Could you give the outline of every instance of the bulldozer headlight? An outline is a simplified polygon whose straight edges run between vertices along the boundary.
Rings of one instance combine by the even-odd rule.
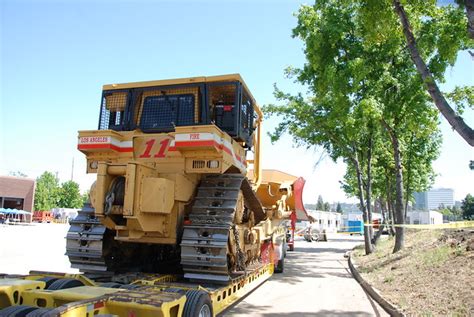
[[[219,161],[217,160],[211,160],[209,161],[208,162],[208,168],[218,168],[219,166]]]
[[[98,167],[98,161],[92,161],[89,163],[89,167],[92,169],[97,169]]]

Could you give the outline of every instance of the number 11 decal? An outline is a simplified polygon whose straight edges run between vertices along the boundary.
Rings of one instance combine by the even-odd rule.
[[[157,158],[161,158],[165,157],[166,151],[168,147],[170,142],[170,138],[167,138],[160,141],[160,146],[158,152],[152,157]],[[145,151],[138,157],[141,158],[150,158],[151,154],[150,153],[156,141],[156,139],[151,139],[145,143],[146,145]]]

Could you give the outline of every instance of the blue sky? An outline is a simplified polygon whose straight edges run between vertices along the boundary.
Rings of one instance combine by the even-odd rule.
[[[75,162],[74,177],[84,191],[92,183],[93,177],[85,175],[85,159],[76,149],[78,130],[96,129],[97,125],[102,84],[232,73],[240,73],[261,105],[273,102],[273,82],[285,91],[296,91],[297,87],[284,77],[283,69],[290,65],[301,66],[304,62],[301,41],[291,38],[291,29],[297,24],[293,14],[300,5],[298,1],[103,1],[50,1],[2,0],[1,5],[1,39],[0,174],[4,175],[11,171],[22,171],[31,177],[36,177],[46,170],[57,172],[62,181],[70,179],[73,157]],[[293,148],[287,137],[273,146],[266,137],[264,145],[264,167],[281,169],[308,179],[305,202],[314,202],[319,194],[328,201],[342,201],[347,200],[338,183],[344,173],[344,165],[325,161],[316,166],[320,152]],[[440,175],[435,186],[454,187],[457,199],[463,198],[469,190],[474,193],[472,182],[474,173],[467,169],[468,159],[474,159],[474,151],[443,123],[443,131],[446,135],[441,158],[434,164]],[[448,71],[447,90],[455,84],[474,84],[474,61],[464,52],[455,68]],[[467,115],[467,122],[474,127],[474,116],[471,110]],[[268,130],[275,122],[269,121],[266,126]]]

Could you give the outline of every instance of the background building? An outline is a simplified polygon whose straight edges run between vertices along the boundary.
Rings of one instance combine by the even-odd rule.
[[[27,178],[20,177],[4,176],[0,176],[0,208],[24,210],[32,213],[34,206],[35,180]]]
[[[313,228],[316,228],[321,231],[324,230],[328,233],[334,233],[340,231],[342,224],[342,215],[339,213],[326,211],[312,210],[306,210],[315,220],[315,223],[311,224]],[[296,225],[296,231],[303,229],[310,225],[309,221],[298,221]]]
[[[440,213],[436,211],[432,210],[428,211],[408,211],[407,214],[406,223],[409,224],[442,224],[443,222],[443,215]]]
[[[453,207],[455,203],[454,198],[454,190],[449,188],[437,188],[439,189],[434,189],[424,192],[414,193],[415,202],[414,209],[417,210],[436,210],[442,207]]]

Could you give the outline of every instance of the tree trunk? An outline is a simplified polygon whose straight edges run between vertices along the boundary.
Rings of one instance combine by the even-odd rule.
[[[468,23],[467,28],[469,37],[472,39],[474,39],[474,0],[465,0],[466,16],[467,14]]]
[[[406,38],[411,57],[426,86],[428,91],[436,106],[452,127],[469,145],[474,146],[474,130],[468,126],[460,116],[458,116],[450,106],[439,89],[427,66],[419,54],[413,34],[407,17],[404,9],[399,0],[393,0],[393,6],[400,19],[403,28],[403,32]],[[467,3],[469,0],[465,2],[467,10]]]
[[[407,174],[407,178],[405,182],[406,186],[405,192],[405,196],[404,217],[406,220],[409,198],[411,195],[411,187],[410,189],[411,181],[411,170],[412,156],[413,144],[414,134],[413,132],[410,138],[410,143],[408,153],[408,157],[406,166]]]
[[[368,216],[368,223],[371,225],[373,224],[372,217],[372,205],[371,201],[372,197],[372,177],[371,173],[372,153],[373,141],[372,132],[369,138],[369,141],[367,153],[367,173],[366,196],[366,205]],[[369,235],[372,240],[374,233],[373,227],[369,225]]]
[[[393,203],[391,200],[388,204],[389,208],[389,217],[390,227],[389,225],[390,234],[391,236],[395,236],[395,229],[394,225],[395,221],[394,214]]]
[[[405,221],[403,209],[403,180],[400,151],[398,139],[395,135],[393,143],[394,150],[394,157],[396,169],[396,190],[395,213],[395,224],[397,225],[395,228],[396,237],[395,242],[393,253],[400,251],[404,246],[404,227],[399,225],[404,225]]]
[[[375,245],[377,245],[378,242],[380,237],[383,232],[384,228],[386,225],[386,204],[383,200],[382,198],[379,198],[380,207],[381,207],[382,220],[381,220],[379,228],[375,235],[374,234],[373,243]]]
[[[365,252],[367,256],[373,252],[373,247],[371,241],[370,232],[369,227],[365,225],[368,221],[368,216],[364,201],[364,194],[362,182],[362,177],[359,160],[358,159],[357,151],[353,151],[356,153],[354,158],[352,159],[355,166],[357,177],[359,197],[361,209],[363,214],[364,228],[364,232]]]
[[[390,183],[390,179],[388,171],[386,169],[386,185],[387,195],[386,193],[387,199],[388,220],[389,228],[389,232],[391,236],[395,236],[395,232],[393,224],[394,224],[393,207],[392,192],[392,188]]]
[[[395,210],[394,214],[395,218],[395,245],[393,251],[395,253],[401,250],[404,246],[404,233],[405,231],[403,226],[405,222],[403,206],[403,179],[401,159],[400,146],[398,137],[395,132],[386,122],[382,120],[382,122],[389,134],[392,142],[393,152],[395,164],[396,188],[395,206]]]

